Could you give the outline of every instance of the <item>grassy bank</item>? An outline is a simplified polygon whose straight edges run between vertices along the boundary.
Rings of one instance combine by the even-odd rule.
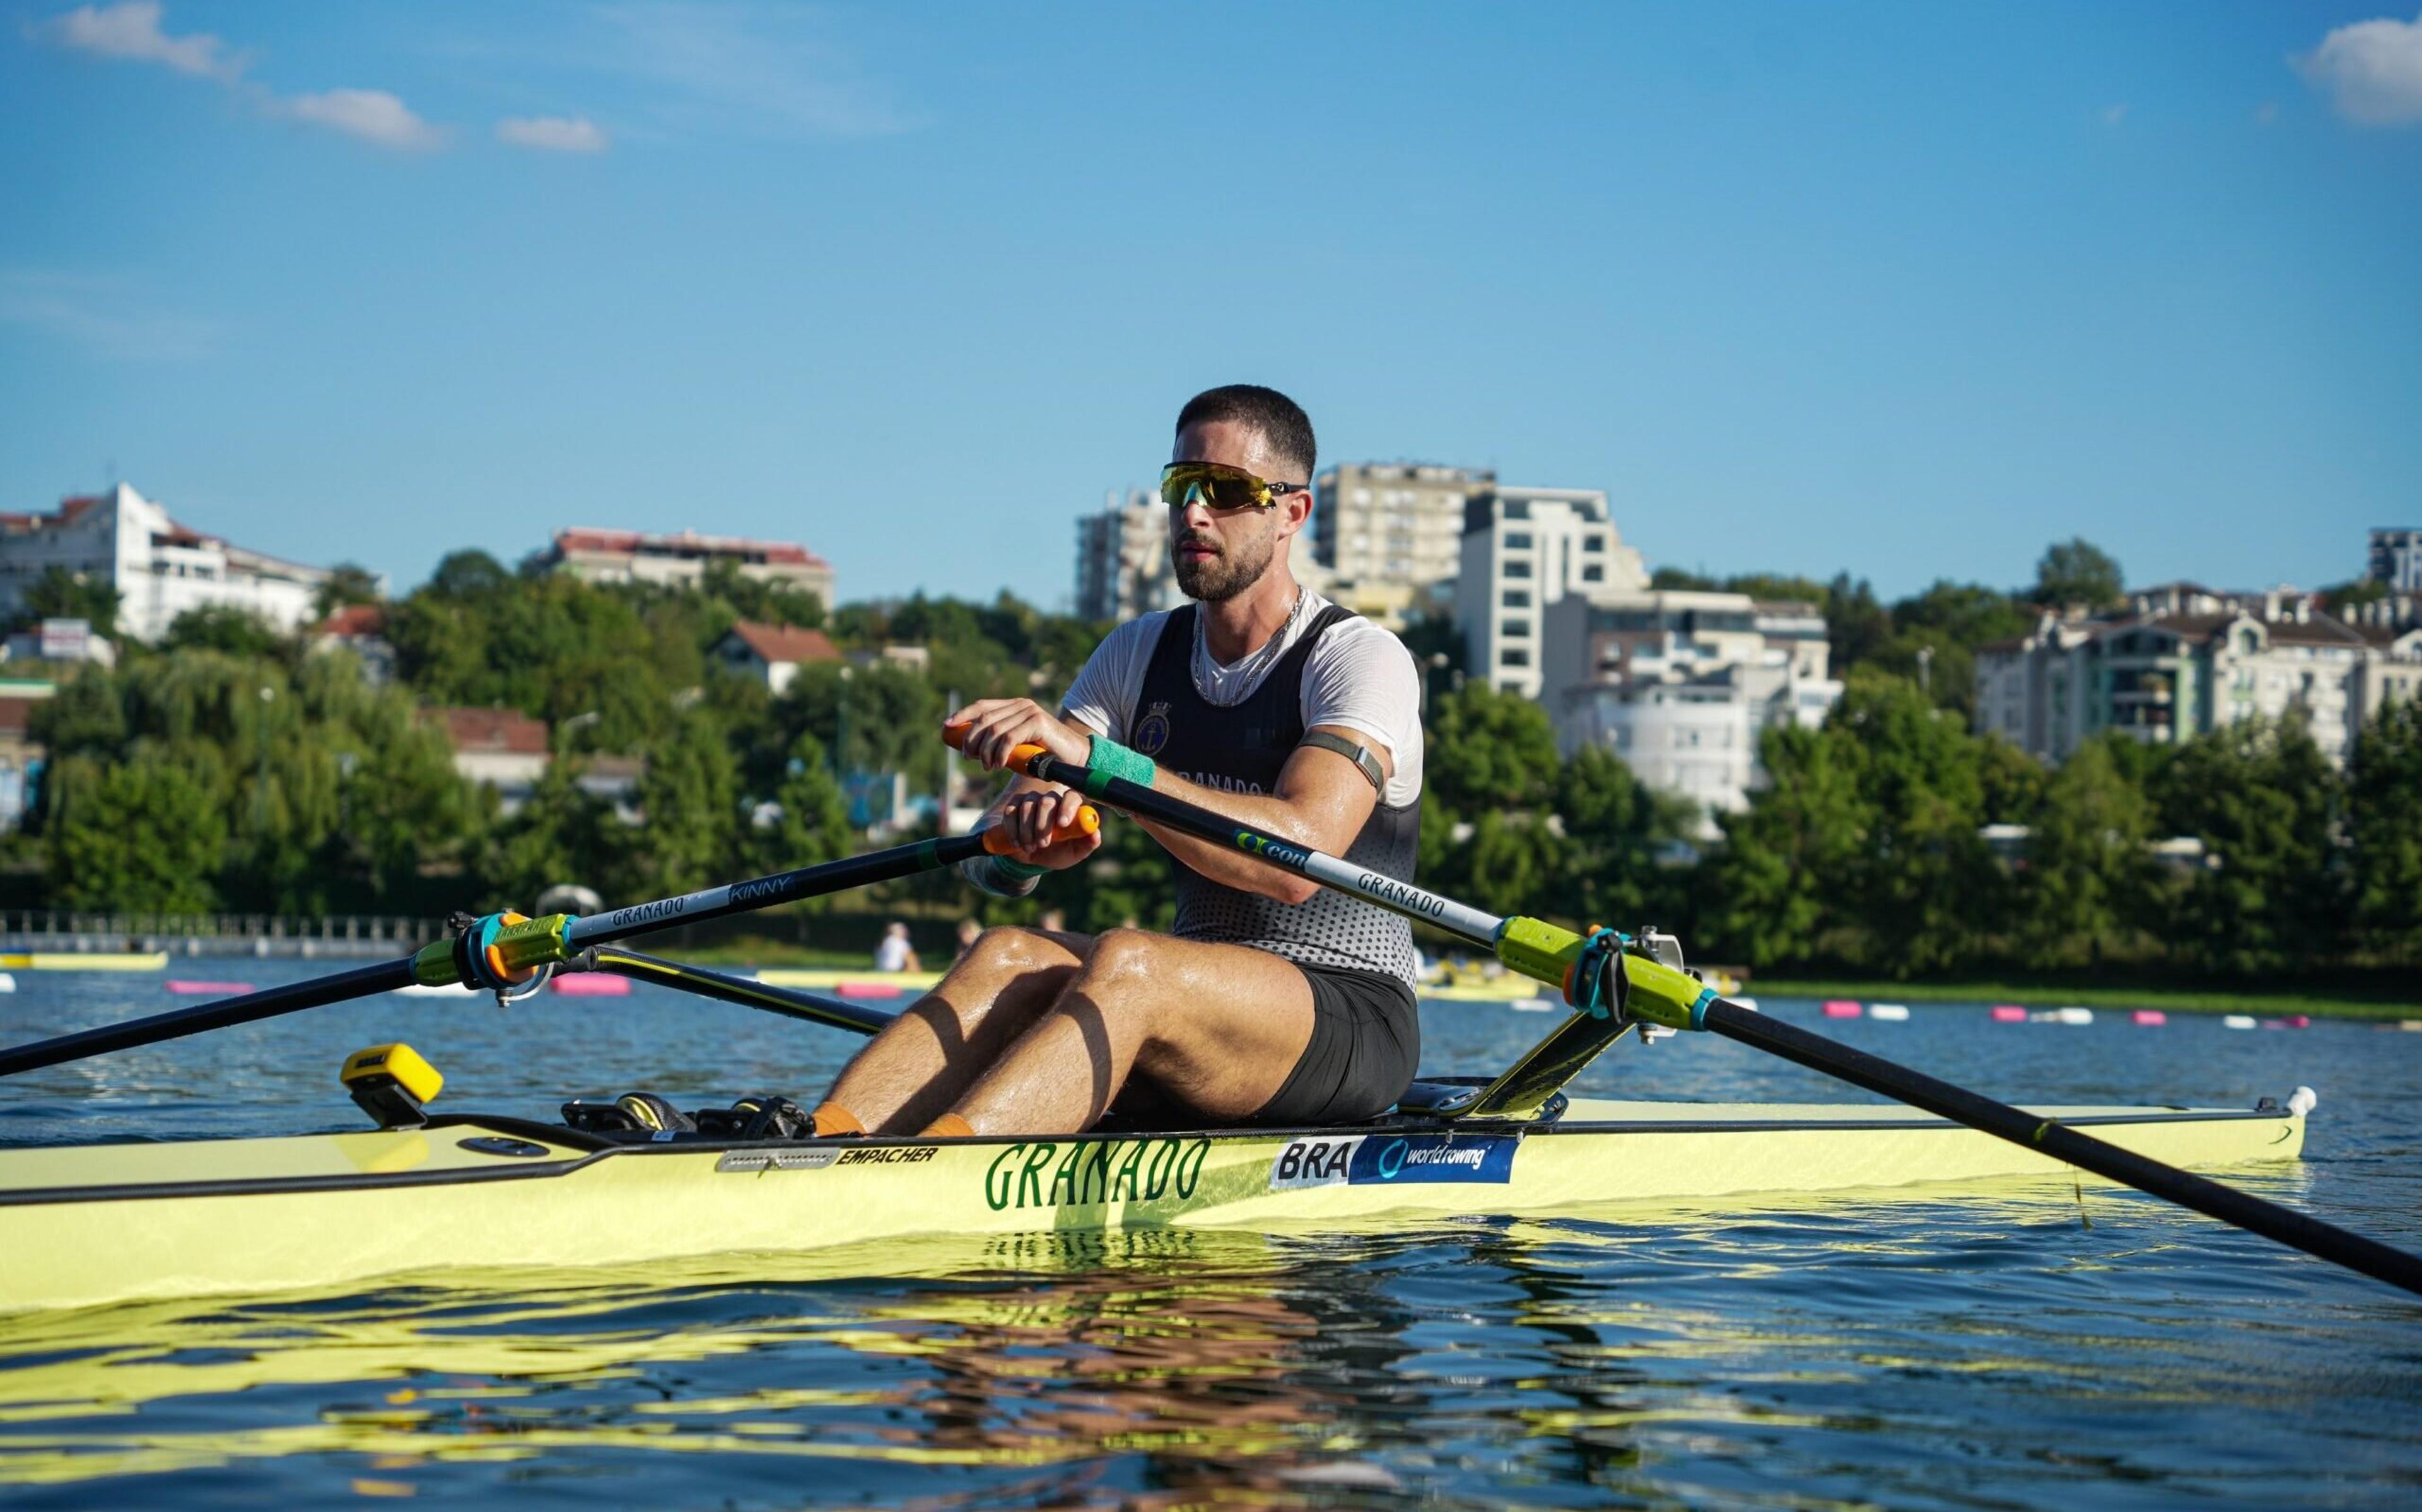
[[[1758,975],[1744,986],[1751,995],[1886,1002],[1964,1002],[2021,1005],[2037,1009],[2068,1005],[2102,1008],[2157,1008],[2164,1011],[2278,1016],[2291,1014],[2362,1020],[2422,1020],[2422,991],[2367,986],[2273,991],[2118,985],[2084,986],[2057,981],[1897,982],[1879,980],[1814,979]]]

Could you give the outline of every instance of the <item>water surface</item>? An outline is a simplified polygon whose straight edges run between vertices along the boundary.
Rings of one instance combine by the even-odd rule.
[[[2055,1179],[1992,1183],[1920,1202],[1884,1195],[1581,1212],[1551,1221],[1427,1223],[1349,1236],[1211,1232],[931,1241],[624,1270],[404,1278],[366,1290],[0,1317],[0,1500],[28,1505],[191,1507],[424,1497],[467,1505],[1047,1507],[1345,1506],[2394,1507],[2422,1502],[2422,1303],[2133,1193]],[[349,1049],[402,1037],[445,1069],[448,1106],[548,1118],[563,1098],[649,1087],[697,1104],[768,1090],[810,1099],[855,1043],[838,1034],[637,986],[629,999],[371,1000],[0,1082],[0,1143],[218,1135],[355,1125],[334,1072]],[[2422,1037],[2353,1024],[2242,1033],[2176,1015],[2165,1028],[1990,1024],[1982,1007],[1916,1005],[1908,1023],[1819,1021],[1814,1005],[1768,1001],[1768,1010],[1994,1095],[2031,1101],[2246,1103],[2308,1083],[2322,1093],[2303,1164],[2235,1180],[2411,1248],[2422,1248]],[[1697,1037],[1614,1049],[1581,1083],[1598,1094],[1690,1099],[1875,1100],[1733,1044]],[[153,976],[23,973],[0,1014],[9,1042],[171,1005]],[[1493,1005],[1425,1005],[1428,1069],[1485,1072],[1518,1053],[1554,1020]],[[245,963],[257,984],[308,974],[279,963]]]

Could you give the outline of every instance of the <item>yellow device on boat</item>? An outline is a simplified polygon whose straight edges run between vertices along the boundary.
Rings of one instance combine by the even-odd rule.
[[[424,1104],[435,1099],[443,1086],[443,1076],[409,1045],[400,1042],[365,1048],[348,1056],[340,1070],[340,1081],[357,1104],[383,1129],[412,1128],[425,1124]]]

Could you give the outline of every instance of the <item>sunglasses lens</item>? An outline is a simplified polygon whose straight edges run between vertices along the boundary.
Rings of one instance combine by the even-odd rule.
[[[1187,463],[1169,466],[1164,472],[1160,492],[1166,505],[1182,508],[1196,495],[1212,509],[1231,509],[1263,504],[1267,489],[1258,478],[1239,469],[1213,463]]]

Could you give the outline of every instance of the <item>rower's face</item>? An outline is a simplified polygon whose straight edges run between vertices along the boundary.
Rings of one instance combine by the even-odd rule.
[[[1197,497],[1170,507],[1172,562],[1181,588],[1191,600],[1215,602],[1228,600],[1252,586],[1266,573],[1281,541],[1293,535],[1309,508],[1307,501],[1293,495],[1281,499],[1276,507],[1214,510]],[[1257,430],[1231,420],[1190,425],[1178,433],[1172,459],[1172,462],[1205,461],[1238,467],[1267,480],[1295,481],[1286,465],[1270,454]]]

